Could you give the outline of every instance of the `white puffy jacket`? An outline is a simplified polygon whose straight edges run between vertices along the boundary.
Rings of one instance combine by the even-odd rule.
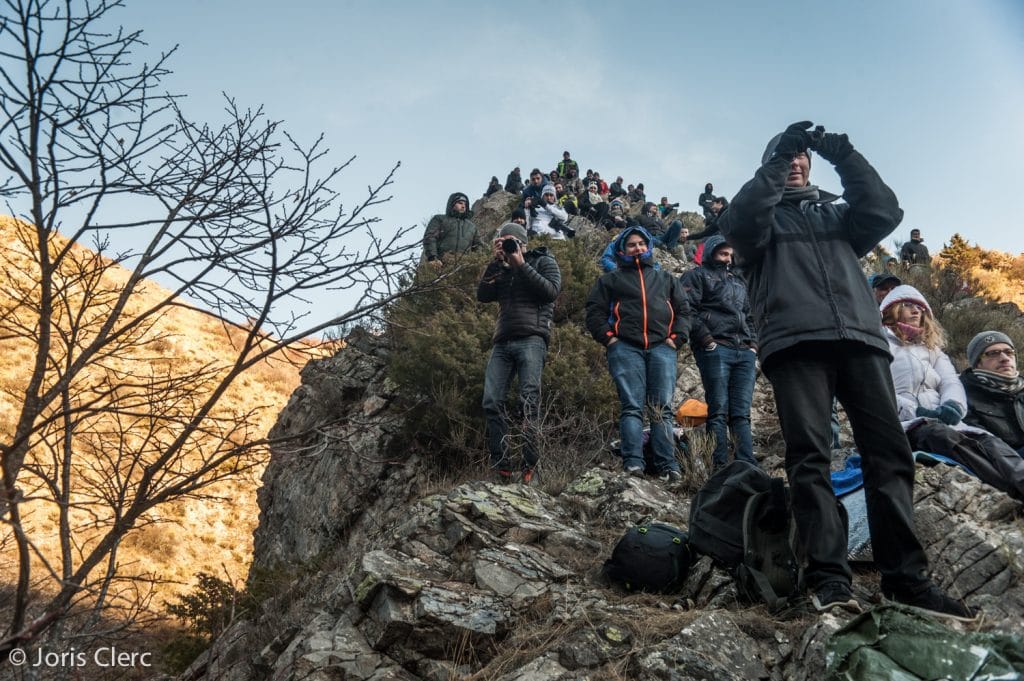
[[[940,350],[931,350],[921,344],[904,344],[889,328],[883,327],[893,358],[890,368],[895,388],[900,421],[905,431],[923,420],[915,415],[918,405],[927,409],[937,409],[943,402],[953,401],[960,405],[962,413],[966,413],[966,394],[957,372],[948,356]],[[983,434],[988,432],[966,425],[962,421],[953,427],[957,430]]]

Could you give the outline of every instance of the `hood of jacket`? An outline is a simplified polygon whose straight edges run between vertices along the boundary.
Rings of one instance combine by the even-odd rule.
[[[708,269],[719,269],[727,266],[727,264],[718,262],[713,259],[713,255],[715,250],[724,245],[728,245],[724,237],[720,234],[714,234],[705,240],[702,261],[702,266]]]
[[[467,195],[460,192],[454,192],[449,197],[446,206],[446,216],[462,219],[468,219],[472,218],[473,214],[470,208],[470,203]],[[466,204],[466,211],[460,214],[453,211],[453,204],[461,198]]]
[[[636,266],[635,258],[627,256],[624,252],[626,240],[633,234],[639,234],[644,240],[648,247],[646,252],[639,257],[640,265],[652,263],[652,247],[651,249],[652,238],[648,231],[639,226],[631,226],[624,229],[616,239],[614,248],[616,258],[620,266]]]

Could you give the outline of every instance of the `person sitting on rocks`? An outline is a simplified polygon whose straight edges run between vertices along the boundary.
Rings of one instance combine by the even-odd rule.
[[[542,199],[540,203],[530,208],[531,221],[529,231],[530,235],[549,236],[558,240],[566,239],[568,231],[568,214],[557,202],[557,194],[555,188],[550,184],[544,186],[542,190]]]
[[[613,198],[609,204],[609,208],[608,213],[599,225],[603,227],[608,231],[624,229],[628,223],[628,219],[626,213],[625,205],[620,198]]]
[[[643,183],[638,183],[635,188],[634,188],[629,191],[628,198],[631,203],[637,204],[637,203],[641,204],[646,202],[645,189]]]
[[[557,196],[557,204],[561,207],[570,215],[579,215],[578,198],[572,193],[566,191],[562,183],[555,183],[555,188]]]
[[[496,176],[492,176],[492,177],[484,195],[485,197],[490,196],[495,193],[502,190],[502,186]]]
[[[614,182],[609,187],[609,198],[612,199],[623,197],[627,197],[628,192],[623,187],[623,178],[619,175]]]
[[[566,190],[577,196],[584,191],[585,187],[580,177],[577,168],[570,169],[564,184]]]
[[[651,427],[650,438],[654,461],[662,481],[675,482],[682,479],[675,454],[672,401],[676,378],[676,352],[689,331],[690,315],[688,305],[679,280],[667,272],[655,268],[650,247],[652,238],[641,227],[628,227],[615,239],[618,269],[600,277],[590,291],[586,305],[586,325],[593,338],[607,348],[608,367],[621,399],[620,436],[624,470],[630,475],[642,477],[645,466],[643,451],[643,420],[645,409],[649,412]]]
[[[543,175],[539,169],[535,168],[530,172],[530,183],[523,189],[522,194],[521,207],[528,210],[532,207],[541,203],[542,191],[545,185]]]
[[[671,251],[677,246],[682,228],[682,220],[675,219],[667,226],[660,220],[658,206],[652,202],[647,202],[637,219],[638,224],[655,238],[654,246]]]
[[[524,188],[524,185],[521,176],[521,171],[519,167],[516,167],[508,174],[504,188],[507,192],[515,194],[521,193]]]
[[[660,217],[664,219],[676,209],[679,207],[679,202],[670,204],[669,205],[667,196],[662,196],[658,208]]]
[[[482,244],[476,226],[472,220],[472,212],[469,208],[468,196],[457,191],[449,196],[445,214],[434,215],[427,225],[423,240],[423,255],[434,267],[441,267],[442,257],[447,253],[462,253],[480,248]]]
[[[697,249],[697,244],[689,240],[690,234],[690,230],[684,226],[680,231],[679,242],[682,245],[684,258],[688,262],[694,262]]]
[[[967,402],[965,391],[949,358],[943,351],[945,336],[928,303],[916,288],[902,284],[890,291],[881,304],[882,319],[893,358],[891,368],[901,422],[912,448],[948,457],[966,466],[981,480],[1019,500],[1024,501],[1024,459],[1009,445],[985,430],[962,422]]]
[[[528,229],[528,220],[526,212],[522,207],[518,207],[512,211],[509,221],[522,226]]]
[[[609,194],[609,187],[606,181],[601,178],[599,172],[595,171],[594,174],[594,180],[598,186],[598,192],[603,198]]]
[[[888,272],[872,274],[867,280],[872,289],[873,294],[877,303],[881,304],[884,299],[893,288],[903,284],[900,278]]]
[[[596,180],[589,183],[586,193],[580,194],[580,215],[586,218],[596,224],[601,224],[608,213],[609,206],[599,192],[599,188]]]
[[[734,459],[758,465],[753,453],[750,413],[756,376],[756,343],[745,281],[731,272],[733,249],[720,234],[706,240],[703,265],[682,274],[681,282],[693,314],[690,341],[694,357],[700,373],[708,409],[706,429],[715,439],[716,444],[712,456],[713,471],[727,465],[731,433],[735,444]]]
[[[1024,378],[1020,375],[1017,364],[1014,342],[1008,335],[995,330],[987,330],[975,335],[967,346],[968,367],[960,376],[966,392],[968,410],[964,418],[965,423],[986,430],[1002,440],[1024,457]]]

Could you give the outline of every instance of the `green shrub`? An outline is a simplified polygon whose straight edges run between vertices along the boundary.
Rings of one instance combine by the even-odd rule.
[[[478,277],[490,259],[490,253],[474,253],[444,266],[445,286],[405,298],[388,310],[387,325],[393,348],[389,361],[389,374],[409,408],[405,441],[434,454],[440,462],[458,468],[485,462],[484,419],[481,404],[484,375],[499,305],[476,303],[475,294]],[[600,272],[596,261],[606,242],[603,234],[595,233],[564,241],[535,240],[530,246],[547,245],[556,257],[562,274],[562,291],[556,303],[553,328],[543,379],[542,447],[546,461],[553,464],[553,456],[564,455],[571,442],[574,451],[592,448],[605,438],[619,405],[606,368],[603,349],[583,330],[586,296]],[[435,274],[425,268],[417,277]]]

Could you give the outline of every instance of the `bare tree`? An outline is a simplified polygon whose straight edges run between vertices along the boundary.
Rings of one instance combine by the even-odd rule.
[[[367,211],[384,201],[397,166],[352,207],[344,206],[333,188],[354,159],[331,167],[322,138],[305,147],[257,110],[243,109],[226,96],[225,124],[207,126],[187,119],[176,96],[160,92],[172,50],[140,66],[133,62],[145,47],[140,34],[114,26],[109,16],[120,0],[2,0],[0,31],[0,192],[16,222],[20,246],[0,256],[0,293],[15,302],[0,317],[0,344],[29,337],[34,347],[11,432],[0,439],[2,462],[0,516],[16,546],[18,578],[0,651],[4,654],[42,634],[83,602],[99,611],[126,588],[118,571],[118,550],[127,533],[152,521],[152,509],[171,500],[200,495],[212,483],[246,468],[268,442],[251,431],[251,414],[218,412],[218,404],[234,381],[255,364],[320,331],[359,319],[402,294],[397,283],[411,265],[414,247],[406,228],[381,237]],[[236,342],[231,356],[211,357],[201,369],[182,374],[162,362],[160,319],[186,301],[245,326],[230,329]],[[46,556],[26,530],[21,510],[34,501],[58,508],[60,555]],[[316,318],[294,314],[294,304],[330,288],[359,292],[349,312]],[[137,294],[152,278],[170,285],[170,294],[141,306]],[[31,259],[29,278],[14,250]],[[40,585],[46,598],[33,603],[29,595]],[[34,576],[33,564],[46,566]]]

